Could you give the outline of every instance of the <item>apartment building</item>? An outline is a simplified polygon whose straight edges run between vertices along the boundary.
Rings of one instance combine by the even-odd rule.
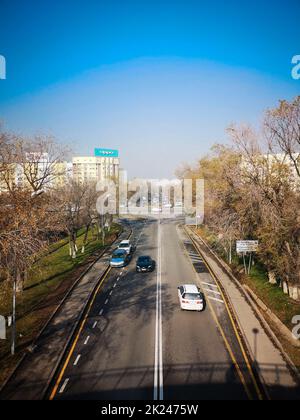
[[[107,149],[95,149],[94,156],[78,157],[73,157],[73,179],[77,182],[83,183],[86,182],[95,182],[106,179],[113,179],[118,178],[119,172],[119,153],[117,150]]]
[[[31,154],[27,156],[28,163],[22,165],[13,163],[0,173],[0,192],[7,192],[9,188],[15,187],[24,189],[31,188],[28,179],[35,180],[38,185],[40,180],[44,180],[44,188],[49,189],[62,187],[73,175],[73,167],[72,162],[68,162],[64,161],[55,163],[50,163],[48,153],[44,153],[40,155]]]

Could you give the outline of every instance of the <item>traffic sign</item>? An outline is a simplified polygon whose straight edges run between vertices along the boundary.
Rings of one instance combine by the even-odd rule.
[[[259,245],[259,241],[255,240],[245,240],[241,241],[237,241],[236,244],[236,250],[238,254],[243,253],[253,252],[257,252],[258,250]]]

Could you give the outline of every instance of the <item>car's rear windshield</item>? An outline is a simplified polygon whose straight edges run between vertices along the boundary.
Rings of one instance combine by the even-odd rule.
[[[130,245],[128,244],[121,244],[120,243],[119,248],[126,248]]]
[[[123,250],[121,251],[122,250],[118,250],[113,253],[113,257],[115,257],[120,258],[124,256],[125,254]]]
[[[139,257],[138,262],[141,263],[150,262],[150,257],[145,257],[147,256],[143,257]]]
[[[191,300],[200,300],[201,298],[201,297],[200,293],[185,293],[184,295],[184,299]]]

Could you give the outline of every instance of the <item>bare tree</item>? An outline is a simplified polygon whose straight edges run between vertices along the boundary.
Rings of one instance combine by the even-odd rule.
[[[96,223],[97,219],[96,204],[96,183],[88,183],[84,185],[84,193],[82,207],[82,222],[85,227],[85,231],[84,236],[81,253],[85,253],[85,248],[87,244],[88,236],[90,229],[94,223]]]
[[[58,191],[57,196],[57,206],[59,207],[59,211],[61,215],[61,224],[63,225],[69,236],[70,252],[70,256],[74,259],[76,258],[78,250],[77,241],[77,237],[78,231],[83,225],[82,213],[84,208],[85,186],[71,179],[67,184]]]
[[[300,176],[300,95],[291,102],[285,101],[281,101],[279,107],[268,111],[264,122],[265,130],[268,139],[271,151],[274,153],[282,152],[287,156],[292,163],[299,178]]]

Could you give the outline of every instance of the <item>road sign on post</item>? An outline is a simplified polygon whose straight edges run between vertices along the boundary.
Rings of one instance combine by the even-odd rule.
[[[244,241],[237,241],[236,244],[236,252],[239,254],[249,253],[256,252],[258,251],[259,243],[259,241],[255,240],[246,240]]]
[[[259,247],[259,241],[255,240],[245,240],[243,241],[237,241],[236,244],[236,250],[237,254],[241,254],[243,255],[243,259],[245,271],[246,274],[250,274],[253,260],[253,253],[257,252]],[[246,255],[248,255],[249,253],[249,262],[248,267],[247,269],[246,260]]]

